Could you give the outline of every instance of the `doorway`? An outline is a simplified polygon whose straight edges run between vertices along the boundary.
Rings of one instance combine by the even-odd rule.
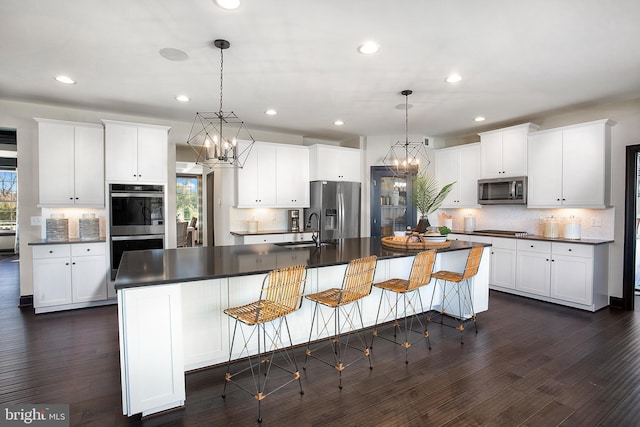
[[[636,289],[640,290],[640,256],[637,243],[640,235],[640,145],[626,146],[625,191],[625,210],[624,233],[623,279],[623,289],[622,308],[626,310],[634,310],[636,303]]]
[[[371,166],[370,211],[371,236],[383,237],[388,236],[393,236],[395,232],[405,232],[407,227],[412,228],[416,226],[417,215],[412,196],[412,185],[416,175],[412,173],[401,175],[396,175],[387,166]]]
[[[18,213],[18,181],[17,158],[17,134],[16,129],[0,128],[0,257],[4,258],[13,256],[18,253],[17,235]]]

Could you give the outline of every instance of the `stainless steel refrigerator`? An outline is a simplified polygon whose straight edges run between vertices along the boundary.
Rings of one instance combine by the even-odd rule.
[[[310,186],[310,208],[304,209],[304,225],[319,229],[321,241],[328,241],[343,238],[360,237],[360,215],[361,193],[360,183],[354,182],[330,181],[311,181]]]

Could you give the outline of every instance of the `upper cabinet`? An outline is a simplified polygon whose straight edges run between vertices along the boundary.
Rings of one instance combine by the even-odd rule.
[[[166,184],[168,165],[167,161],[168,147],[168,133],[170,127],[103,120],[105,126],[106,180],[110,182],[140,182]]]
[[[477,181],[479,177],[480,165],[479,159],[480,155],[480,143],[474,143],[449,148],[441,149],[435,151],[435,164],[436,178],[440,187],[455,181],[456,182],[441,207],[446,208],[479,207],[477,200]]]
[[[480,178],[486,178],[512,177],[519,176],[527,176],[527,139],[529,133],[537,130],[539,126],[532,123],[526,123],[524,124],[477,134],[481,137],[480,148]]]
[[[236,204],[237,208],[260,207],[285,208],[309,207],[309,155],[307,147],[272,143],[256,142],[246,160],[243,168],[236,170],[237,184]],[[245,141],[238,141],[238,145],[241,151],[248,146],[249,142]]]
[[[360,168],[361,164],[360,155],[360,150],[356,149],[341,147],[321,145],[310,145],[309,177],[310,181],[322,180],[331,181],[343,181],[360,182]]]
[[[586,208],[605,208],[610,206],[610,167],[611,145],[611,127],[614,123],[609,120],[600,120],[576,125],[536,132],[529,135],[528,150],[528,207],[542,208],[563,207]]]
[[[38,123],[39,135],[38,141],[39,159],[39,205],[54,207],[74,206],[95,207],[104,207],[104,135],[102,125],[61,121],[45,119],[36,119]]]

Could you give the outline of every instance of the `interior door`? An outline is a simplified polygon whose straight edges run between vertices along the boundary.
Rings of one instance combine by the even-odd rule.
[[[405,175],[396,175],[388,168],[384,166],[371,166],[370,211],[371,236],[392,236],[395,231],[404,231],[409,227],[414,228],[417,222],[417,216],[411,195],[413,181],[416,173]]]

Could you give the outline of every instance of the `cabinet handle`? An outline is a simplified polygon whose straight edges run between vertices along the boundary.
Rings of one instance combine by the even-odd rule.
[[[86,251],[89,252],[90,252],[90,248],[87,248]]]
[[[66,261],[65,265],[69,265],[68,261],[67,263]]]
[[[555,260],[553,259],[550,261],[555,262]]]
[[[557,201],[560,201],[560,198],[558,198]]]
[[[563,198],[562,197],[562,201],[565,201],[567,199]]]
[[[568,251],[572,251],[571,247],[570,249],[569,247]]]
[[[73,197],[70,197],[69,200],[73,200]]]
[[[549,260],[550,259],[546,259],[547,263]]]
[[[50,250],[49,253],[52,254],[53,252],[54,251]]]
[[[76,265],[76,263],[74,262],[72,262],[72,265]]]
[[[535,247],[533,246],[535,245],[530,245],[531,248]]]

